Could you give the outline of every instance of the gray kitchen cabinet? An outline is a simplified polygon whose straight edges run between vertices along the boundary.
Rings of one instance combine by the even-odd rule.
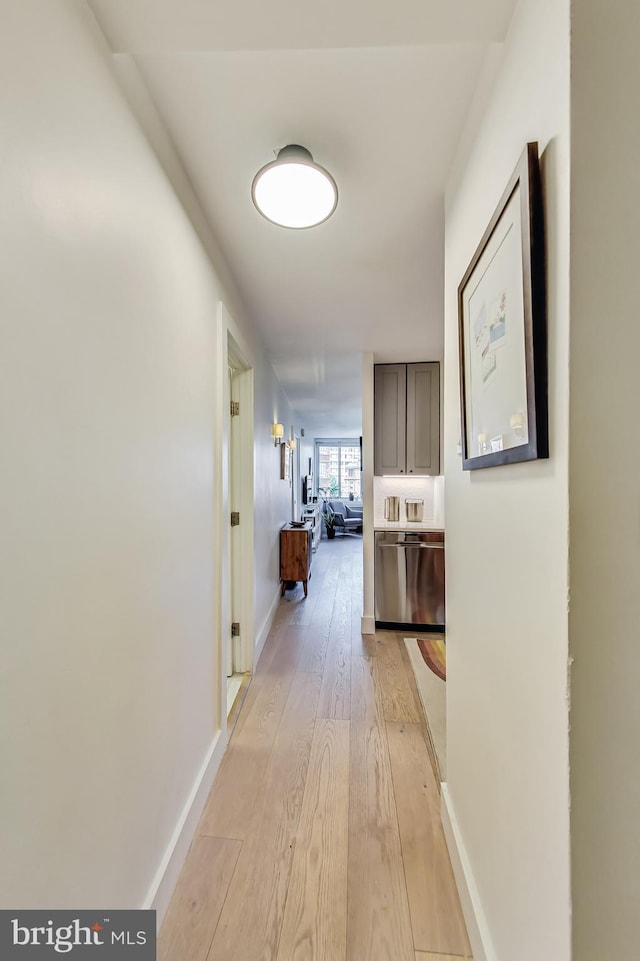
[[[406,364],[386,364],[374,366],[374,471],[376,475],[405,473],[406,466]]]
[[[406,439],[406,472],[410,474],[433,475],[440,473],[440,397],[439,366],[437,362],[407,364],[407,416]]]
[[[438,361],[407,364],[382,364],[374,366],[374,474],[379,475],[409,474],[418,475],[434,475],[440,473],[440,390]]]

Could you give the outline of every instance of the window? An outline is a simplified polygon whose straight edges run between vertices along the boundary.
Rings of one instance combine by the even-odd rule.
[[[361,453],[359,439],[346,438],[342,439],[332,439],[316,439],[315,449],[316,474],[319,493],[331,497],[348,498],[352,495],[359,499],[361,495]]]

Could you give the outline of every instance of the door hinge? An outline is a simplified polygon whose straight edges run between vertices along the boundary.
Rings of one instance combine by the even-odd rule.
[[[240,415],[240,406],[239,401],[232,400],[230,403],[230,413],[232,417]]]
[[[240,513],[236,511],[235,512],[231,512],[231,527],[239,526],[240,522]]]
[[[240,622],[232,622],[231,627],[231,637],[240,637]]]

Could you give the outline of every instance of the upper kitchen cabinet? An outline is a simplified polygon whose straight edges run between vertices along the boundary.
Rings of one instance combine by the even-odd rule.
[[[374,474],[379,475],[407,474],[420,475],[435,475],[440,473],[440,428],[439,419],[440,403],[439,362],[408,364],[383,364],[374,366]]]
[[[375,475],[405,473],[406,467],[406,398],[407,364],[386,364],[374,366],[374,471]]]
[[[406,454],[406,472],[410,474],[435,475],[440,474],[440,365],[436,362],[407,364],[407,399]]]

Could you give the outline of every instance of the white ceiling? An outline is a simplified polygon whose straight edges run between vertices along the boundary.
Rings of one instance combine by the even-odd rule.
[[[361,353],[369,350],[381,361],[430,360],[442,357],[444,186],[475,90],[482,81],[488,56],[503,39],[516,0],[326,0],[321,6],[293,0],[223,0],[88,0],[115,52],[133,54],[226,258],[246,306],[261,331],[270,359],[307,435],[360,435]],[[306,231],[283,230],[265,221],[253,207],[249,190],[256,171],[287,143],[302,143],[338,181],[339,207],[327,223]]]

